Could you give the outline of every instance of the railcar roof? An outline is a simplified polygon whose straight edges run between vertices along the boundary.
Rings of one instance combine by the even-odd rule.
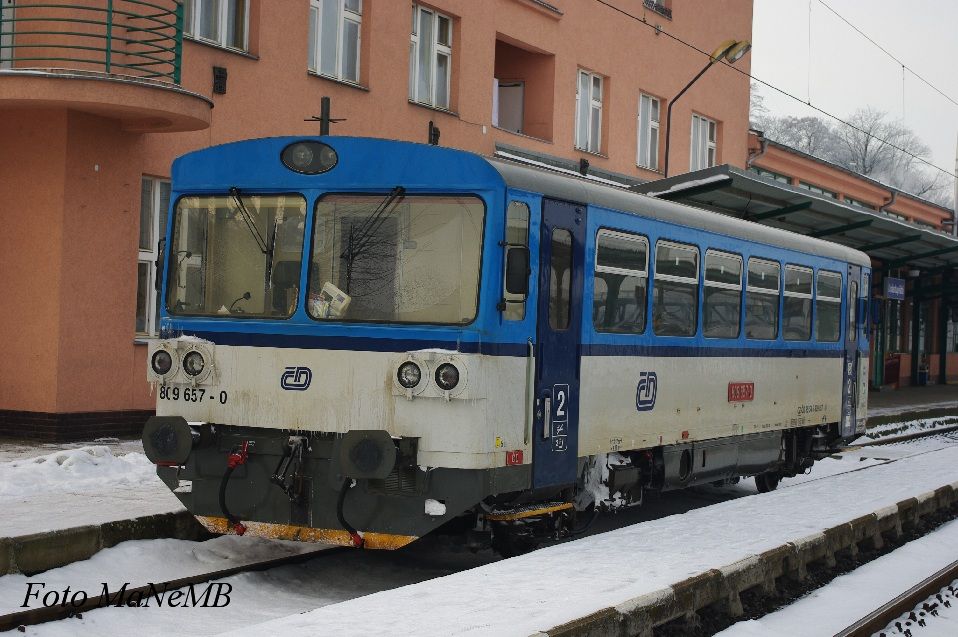
[[[718,213],[663,200],[574,176],[562,174],[498,158],[488,158],[489,162],[502,176],[509,187],[545,194],[550,197],[613,209],[663,221],[713,232],[746,240],[870,267],[870,259],[865,253],[842,245],[739,219]]]

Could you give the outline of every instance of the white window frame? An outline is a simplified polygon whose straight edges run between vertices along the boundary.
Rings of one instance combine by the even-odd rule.
[[[658,170],[658,156],[660,148],[660,137],[661,99],[644,93],[640,93],[639,101],[637,147],[637,166],[651,170]],[[643,112],[642,107],[643,100],[648,100],[648,111],[649,117],[647,122],[643,122],[642,116]],[[646,134],[649,142],[645,148],[641,145],[643,130]],[[652,146],[651,141],[654,137],[655,141],[655,152],[653,157],[651,152]],[[652,119],[653,103],[655,107],[655,111],[658,115],[658,119]]]
[[[452,17],[414,3],[412,7],[412,31],[410,37],[410,71],[409,100],[444,110],[451,110],[451,73],[453,62],[452,52],[454,23]],[[430,49],[429,61],[430,85],[429,96],[419,96],[419,79],[422,72],[420,65],[420,40],[419,27],[423,13],[432,15],[432,38],[428,45]],[[446,89],[445,95],[438,95],[438,60],[439,56],[445,56],[447,60],[445,83]],[[439,26],[441,18],[448,21],[448,44],[439,43]],[[444,98],[444,105],[438,98]]]
[[[594,263],[594,268],[595,272],[599,272],[643,278],[648,278],[649,248],[649,243],[646,236],[620,232],[606,229],[601,229],[597,232],[596,245],[596,251]],[[599,265],[599,253],[601,249],[601,239],[605,237],[622,240],[639,244],[644,246],[645,254],[645,262],[642,270],[638,270]]]
[[[156,263],[160,255],[158,249],[158,244],[161,238],[165,236],[166,228],[160,227],[160,219],[163,213],[160,209],[161,195],[161,184],[169,185],[171,180],[145,176],[141,179],[141,189],[143,182],[147,181],[151,183],[150,219],[151,227],[151,237],[148,248],[139,247],[137,265],[137,285],[139,285],[139,267],[141,263],[147,264],[148,273],[147,278],[148,289],[146,296],[146,302],[145,331],[136,331],[137,336],[155,337],[158,333],[158,326],[156,322],[157,305],[160,293],[156,289],[157,275]],[[141,210],[141,222],[143,217]]]
[[[358,0],[358,13],[347,6],[347,0],[310,0],[310,24],[315,42],[309,43],[313,48],[312,58],[308,60],[308,69],[319,75],[356,84],[360,84],[361,72],[360,67],[362,40],[362,0]],[[332,2],[337,5],[337,24],[335,50],[335,73],[331,75],[322,71],[322,63],[323,3]],[[342,44],[347,23],[355,24],[357,29],[357,38],[355,54],[356,78],[343,76],[344,58]],[[311,13],[315,9],[315,16]]]
[[[604,78],[602,76],[579,68],[576,77],[576,104],[574,125],[575,149],[596,154],[601,154]],[[588,119],[585,133],[586,139],[582,140],[579,133],[580,110],[586,100],[580,94],[580,79],[584,76],[588,77],[589,94],[588,99]],[[598,109],[598,125],[594,127],[593,116],[594,109]],[[595,127],[599,132],[599,139],[592,139],[592,131]],[[595,93],[595,79],[599,82],[598,97]]]
[[[690,152],[690,170],[693,171],[711,167],[717,164],[717,135],[718,125],[716,121],[701,115],[692,114],[692,122]]]
[[[238,49],[234,46],[227,43],[227,38],[229,18],[229,0],[184,0],[184,15],[184,34],[193,39],[229,49],[248,51],[250,0],[236,0],[238,4],[242,3],[244,11],[244,25],[242,46]],[[216,3],[218,18],[218,27],[216,37],[212,39],[201,36],[199,32],[203,4],[210,2]]]

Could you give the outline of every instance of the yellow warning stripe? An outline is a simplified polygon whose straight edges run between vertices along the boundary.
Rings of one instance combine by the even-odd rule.
[[[541,508],[510,512],[491,513],[484,515],[486,519],[492,521],[508,521],[541,516],[573,508],[573,503],[562,503],[555,505]]]
[[[352,547],[354,542],[347,531],[339,529],[323,529],[283,524],[243,521],[248,536],[260,537]],[[371,532],[363,532],[364,548],[390,550],[398,549],[416,540],[417,536],[396,535]],[[232,527],[223,517],[194,516],[210,532],[216,534],[234,534]]]

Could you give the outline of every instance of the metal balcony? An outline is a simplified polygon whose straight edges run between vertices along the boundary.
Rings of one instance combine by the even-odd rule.
[[[176,84],[180,83],[182,55],[183,9],[181,0],[88,0],[84,2],[39,2],[28,0],[17,0],[14,6],[0,9],[0,70],[66,70],[134,77]]]

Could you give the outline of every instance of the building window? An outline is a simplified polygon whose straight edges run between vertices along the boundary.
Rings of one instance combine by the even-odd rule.
[[[658,166],[659,131],[660,107],[659,99],[641,93],[639,108],[638,139],[638,148],[637,165],[652,170],[657,170]]]
[[[310,0],[309,37],[309,69],[322,75],[359,84],[360,76],[359,67],[362,6],[361,0]]]
[[[409,58],[409,100],[448,110],[450,103],[451,67],[452,53],[452,19],[427,8],[414,4],[412,8],[412,28]]]
[[[221,46],[243,50],[247,50],[248,15],[247,6],[248,0],[183,0],[184,33],[197,39],[210,42]]]
[[[803,181],[799,181],[798,187],[803,189],[835,199],[837,199],[837,193]]]
[[[149,177],[142,177],[141,186],[140,231],[137,271],[137,294],[135,331],[137,335],[153,336],[157,335],[159,307],[159,293],[156,289],[157,275],[156,263],[161,253],[159,243],[165,235],[170,196],[170,182]]]
[[[601,76],[580,70],[578,74],[576,97],[576,114],[575,147],[579,149],[598,154],[601,150],[603,80]]]
[[[762,177],[786,184],[791,184],[791,180],[789,176],[762,168],[753,166],[748,170]]]
[[[717,147],[716,143],[717,135],[717,126],[716,122],[707,118],[692,114],[691,151],[690,170],[694,171],[710,167],[716,164]]]
[[[874,210],[873,206],[862,201],[846,196],[844,198],[844,204],[854,207],[871,210]]]

